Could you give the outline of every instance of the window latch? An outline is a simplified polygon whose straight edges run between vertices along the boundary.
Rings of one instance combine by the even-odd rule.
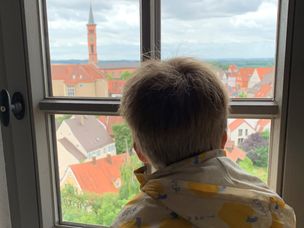
[[[20,120],[24,118],[25,113],[25,109],[24,100],[22,94],[19,92],[15,92],[12,97],[12,99],[11,100],[10,95],[7,90],[3,89],[0,93],[0,120],[3,126],[7,127],[9,125],[10,121],[10,116],[11,112],[12,112],[16,119]]]

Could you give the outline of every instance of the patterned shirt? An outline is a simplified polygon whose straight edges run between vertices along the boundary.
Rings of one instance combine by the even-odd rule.
[[[141,186],[141,193],[128,203],[121,212],[114,223],[112,227],[127,228],[163,228],[218,227],[249,228],[262,227],[283,228],[296,227],[295,222],[295,215],[293,209],[286,204],[279,196],[268,188],[262,181],[255,177],[248,174],[238,167],[238,165],[225,156],[225,151],[219,149],[202,153],[198,155],[170,165],[149,175],[146,172],[145,166],[140,168],[134,172]]]

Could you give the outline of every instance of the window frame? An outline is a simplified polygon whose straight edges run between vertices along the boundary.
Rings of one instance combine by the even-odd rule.
[[[119,99],[113,98],[80,98],[52,97],[52,88],[49,59],[48,35],[45,0],[29,0],[22,2],[23,29],[25,36],[26,56],[29,74],[28,82],[30,91],[31,107],[30,111],[33,116],[32,128],[34,132],[37,165],[37,174],[40,192],[39,202],[41,211],[41,219],[43,227],[87,227],[97,227],[89,225],[77,225],[65,222],[61,225],[60,220],[59,193],[56,187],[56,143],[53,126],[55,121],[51,114],[85,114],[118,115]],[[269,165],[269,186],[280,194],[282,193],[282,186],[285,138],[288,85],[289,87],[290,55],[292,36],[293,13],[290,5],[295,0],[280,0],[278,7],[277,39],[274,99],[248,99],[244,100],[234,99],[230,102],[231,110],[229,118],[272,118],[271,130],[270,157],[272,161]],[[141,60],[154,59],[160,59],[160,30],[160,19],[161,13],[160,0],[140,0]]]

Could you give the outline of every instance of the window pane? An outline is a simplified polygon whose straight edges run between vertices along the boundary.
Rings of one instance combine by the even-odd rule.
[[[242,169],[253,175],[258,177],[266,183],[268,179],[269,155],[269,148],[271,125],[271,119],[228,119],[228,138],[227,142],[225,146],[226,152],[228,157],[239,164]]]
[[[219,76],[224,82],[228,89],[231,97],[242,98],[273,98],[274,70],[276,47],[276,31],[278,4],[278,0],[256,0],[252,1],[234,0],[221,1],[213,0],[162,0],[161,24],[162,30],[161,41],[162,57],[167,58],[178,56],[192,56],[203,60],[213,65]]]
[[[121,117],[115,116],[59,115],[55,115],[56,125],[57,154],[58,166],[59,182],[61,197],[61,204],[62,218],[63,222],[67,222],[104,225],[110,226],[124,205],[139,192],[139,185],[133,173],[134,169],[139,168],[142,164],[138,159],[132,148],[132,139],[130,130]],[[247,172],[258,177],[267,183],[268,173],[269,142],[271,127],[271,120],[267,119],[228,119],[228,140],[225,147],[227,156]]]
[[[140,55],[139,0],[119,0],[115,1],[101,0],[92,2],[85,0],[69,1],[47,0],[48,28],[51,65],[52,89],[53,96],[99,97],[119,97],[126,80],[131,77],[135,69],[139,64]]]
[[[142,165],[132,149],[132,143],[130,130],[124,122],[121,117],[113,116],[56,115],[57,154],[61,199],[61,204],[62,218],[63,222],[68,222],[90,224],[96,224],[110,226],[124,205],[139,192],[139,185],[132,171]]]

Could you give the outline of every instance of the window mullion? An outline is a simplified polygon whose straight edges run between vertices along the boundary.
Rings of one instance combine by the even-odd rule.
[[[160,59],[160,0],[140,0],[140,7],[141,31],[141,60],[144,61],[150,59]]]

